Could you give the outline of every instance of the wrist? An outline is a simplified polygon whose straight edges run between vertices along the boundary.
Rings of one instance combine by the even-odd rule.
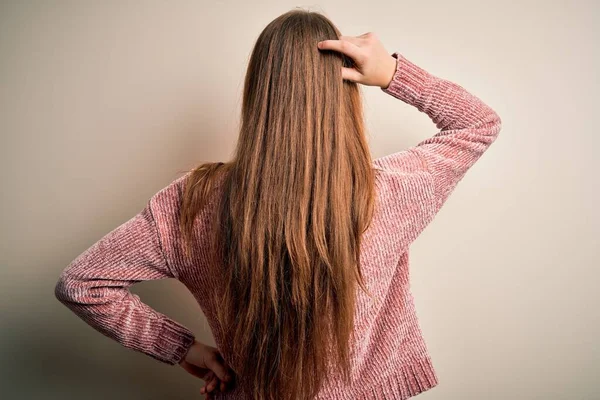
[[[194,340],[190,346],[187,349],[185,353],[179,362],[179,364],[181,364],[185,361],[186,362],[188,362],[188,358],[190,354],[191,350],[198,342],[195,338]]]
[[[394,77],[398,66],[398,60],[395,56],[390,55],[388,59],[387,58],[388,64],[385,69],[386,73],[385,74],[384,73],[385,77],[383,84],[379,86],[384,90],[388,88]]]

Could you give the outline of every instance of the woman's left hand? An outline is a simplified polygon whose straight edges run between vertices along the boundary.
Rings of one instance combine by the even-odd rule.
[[[206,384],[201,390],[202,394],[208,393],[207,399],[210,398],[211,392],[216,389],[224,392],[232,386],[233,382],[233,371],[227,366],[220,353],[216,348],[197,341],[195,341],[179,364],[183,368],[189,373],[204,380]]]

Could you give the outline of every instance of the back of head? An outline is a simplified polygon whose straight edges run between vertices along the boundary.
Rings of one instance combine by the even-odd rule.
[[[212,288],[219,327],[227,345],[222,351],[227,362],[254,399],[311,399],[336,371],[347,380],[351,369],[350,347],[352,338],[357,283],[365,289],[360,269],[361,234],[366,230],[372,217],[375,198],[373,169],[364,129],[360,91],[358,84],[341,79],[342,66],[352,66],[352,60],[336,52],[318,50],[317,41],[339,38],[340,33],[330,20],[318,13],[295,9],[275,18],[260,34],[250,57],[244,87],[239,138],[233,160],[227,163],[206,163],[195,169],[188,179],[183,201],[181,226],[189,245],[195,216],[206,202],[215,177],[223,174],[222,197],[214,216],[212,258],[223,287]]]

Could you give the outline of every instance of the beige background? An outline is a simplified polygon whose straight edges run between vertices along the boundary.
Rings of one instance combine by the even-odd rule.
[[[0,16],[1,247],[0,384],[3,399],[196,399],[202,383],[179,369],[126,349],[85,325],[53,297],[58,274],[70,261],[104,235],[140,210],[148,198],[197,162],[227,160],[234,148],[245,65],[256,37],[270,20],[296,6],[324,12],[349,36],[374,30],[391,52],[397,50],[432,73],[460,84],[494,107],[504,121],[500,137],[461,182],[437,217],[412,246],[412,283],[421,325],[440,379],[439,386],[419,396],[423,399],[600,399],[599,240],[600,235],[598,129],[600,51],[597,45],[600,3],[592,1],[427,1],[392,1],[299,3],[282,1],[2,1]],[[437,132],[427,116],[374,88],[364,88],[365,106],[374,158],[411,146]],[[192,328],[202,340],[214,344],[203,315],[181,283],[168,280],[138,284],[134,289],[150,305]]]

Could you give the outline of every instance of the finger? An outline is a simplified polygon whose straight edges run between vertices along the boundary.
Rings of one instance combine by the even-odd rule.
[[[209,357],[206,361],[206,365],[209,369],[215,373],[218,378],[224,381],[231,381],[231,375],[228,368],[225,363],[221,360],[218,355],[213,357]]]
[[[209,373],[205,373],[202,379],[206,382],[204,383],[207,384],[214,378],[214,373],[211,371],[207,372]]]
[[[359,36],[358,37],[341,35],[338,39],[348,41],[360,47],[360,45],[364,43],[365,41],[363,37]]]
[[[372,32],[366,32],[362,34],[358,36],[358,37],[366,39],[366,38],[373,37],[375,34]]]
[[[333,50],[347,55],[356,61],[362,56],[361,51],[359,47],[355,44],[349,41],[343,40],[324,40],[318,43],[318,48],[325,50]]]
[[[205,379],[204,386],[204,390],[205,392],[209,392],[210,390],[210,383],[213,381],[214,377],[212,374],[210,377],[206,377]]]
[[[204,381],[204,386],[203,388],[205,393],[209,392],[209,386],[212,381],[216,378],[213,372],[211,371],[205,375],[203,379]]]
[[[207,386],[207,391],[210,392],[211,392],[217,387],[218,379],[214,378],[212,379],[211,379]]]
[[[204,386],[200,389],[201,394],[208,394],[209,392],[208,388],[208,384],[204,384],[206,385]]]
[[[208,393],[209,391],[209,386],[210,382],[214,379],[214,375],[211,370],[211,372],[204,377],[204,385],[201,389],[201,393]]]
[[[342,77],[344,80],[348,80],[354,82],[360,82],[362,76],[356,69],[352,68],[342,67]]]
[[[189,373],[199,378],[203,379],[205,378],[205,374],[200,371],[197,367],[191,364],[186,361],[182,361],[181,366]]]

